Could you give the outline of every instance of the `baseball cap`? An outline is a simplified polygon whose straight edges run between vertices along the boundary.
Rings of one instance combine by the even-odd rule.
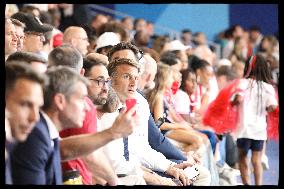
[[[186,50],[193,47],[189,46],[191,45],[186,46],[182,44],[179,40],[174,40],[166,44],[165,50],[166,49],[168,51],[184,50]]]
[[[120,42],[119,38],[117,34],[112,32],[106,32],[102,34],[98,37],[96,42],[97,44],[95,48],[95,51],[97,51],[97,49],[104,47],[110,46],[114,46],[118,44],[119,42],[120,44]]]
[[[25,13],[19,12],[14,14],[10,17],[16,19],[20,21],[25,24],[24,32],[33,32],[44,33],[52,30],[53,28],[53,26],[47,24],[43,24],[39,19],[39,18],[27,13]]]

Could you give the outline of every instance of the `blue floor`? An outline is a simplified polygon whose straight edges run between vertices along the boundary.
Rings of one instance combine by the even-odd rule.
[[[266,154],[268,157],[269,164],[269,168],[268,170],[264,170],[263,175],[263,185],[278,185],[279,173],[279,142],[272,141],[268,141],[266,149]],[[254,177],[252,172],[251,177],[251,183],[254,184]],[[242,183],[240,176],[239,178],[238,176],[237,181],[240,183]]]

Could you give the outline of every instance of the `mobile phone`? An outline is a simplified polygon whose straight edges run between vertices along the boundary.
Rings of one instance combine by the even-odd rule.
[[[165,119],[160,117],[157,121],[156,124],[156,125],[159,129],[161,126],[165,121]]]
[[[127,111],[134,106],[137,102],[137,100],[133,98],[134,99],[126,99],[126,103],[125,101],[126,105]],[[136,115],[136,111],[131,115],[134,116]]]
[[[186,174],[189,179],[192,179],[198,176],[199,175],[199,171],[197,167],[193,165],[193,166],[185,168],[184,170]]]

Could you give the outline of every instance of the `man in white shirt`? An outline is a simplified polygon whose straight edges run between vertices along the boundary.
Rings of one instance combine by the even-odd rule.
[[[152,149],[148,142],[148,120],[150,113],[149,107],[146,99],[136,92],[138,79],[139,77],[140,65],[132,59],[117,59],[108,64],[108,70],[112,80],[112,86],[118,95],[123,107],[127,98],[135,98],[137,102],[136,116],[133,118],[136,120],[136,124],[134,128],[134,132],[128,138],[129,164],[131,164],[133,169],[138,166],[142,165],[156,172],[163,177],[175,177],[177,182],[180,182],[181,185],[189,185],[193,181],[189,179],[183,169],[189,166],[193,163],[185,162],[177,164],[169,160],[162,154]],[[125,162],[126,156],[123,159],[124,143],[123,139],[120,139],[108,144],[113,145],[112,149],[110,146],[106,151],[110,153],[114,153],[114,155],[109,155],[117,171],[121,170],[125,170],[125,168],[121,167],[121,162]],[[105,129],[108,128],[112,121],[116,116],[118,112],[116,112],[109,114],[105,114],[102,118],[102,125],[101,129]],[[210,178],[205,185],[210,185]],[[151,184],[164,184],[159,182]],[[157,176],[153,173],[153,177]],[[144,177],[147,183],[147,178]]]

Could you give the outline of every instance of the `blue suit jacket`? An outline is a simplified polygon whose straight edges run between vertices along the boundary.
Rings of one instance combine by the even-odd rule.
[[[148,140],[151,147],[157,151],[161,153],[168,159],[177,163],[179,163],[183,161],[186,161],[187,159],[180,150],[173,145],[161,132],[159,128],[157,127],[153,118],[151,114],[150,113],[148,124]],[[137,92],[139,92],[145,99],[145,97],[141,91],[137,90]]]
[[[38,185],[40,184],[44,185],[53,184],[62,184],[62,177],[60,160],[60,156],[59,147],[55,153],[54,149],[51,145],[51,141],[47,124],[45,120],[40,113],[40,119],[39,121],[24,143],[20,143],[17,145],[12,153],[11,160],[13,184],[34,184]]]

